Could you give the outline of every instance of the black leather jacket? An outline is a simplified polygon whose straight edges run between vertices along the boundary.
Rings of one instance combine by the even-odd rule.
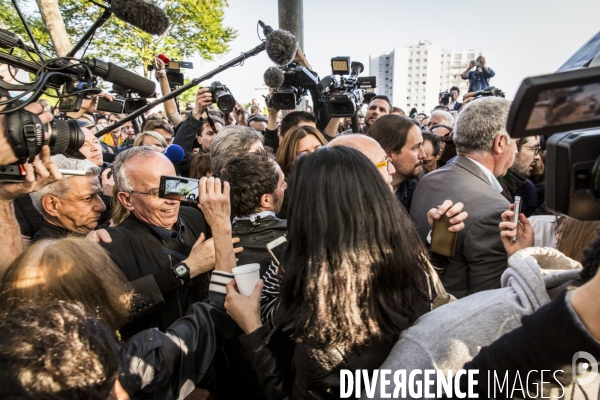
[[[398,338],[392,338],[379,341],[370,345],[351,350],[347,350],[336,347],[322,348],[303,343],[294,343],[286,332],[278,327],[273,330],[266,324],[251,333],[240,338],[244,350],[252,362],[264,393],[268,399],[338,399],[340,394],[340,370],[347,369],[354,371],[358,369],[365,369],[371,372],[375,369],[379,368],[388,355]]]

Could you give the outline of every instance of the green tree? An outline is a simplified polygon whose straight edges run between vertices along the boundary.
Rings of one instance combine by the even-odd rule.
[[[147,66],[151,64],[155,56],[160,53],[167,54],[170,58],[185,59],[198,56],[206,60],[213,60],[215,56],[226,53],[229,49],[229,43],[238,35],[236,30],[223,26],[224,8],[228,6],[227,0],[147,0],[159,6],[169,16],[171,23],[169,28],[162,36],[153,36],[127,24],[113,16],[96,32],[86,51],[86,56],[109,60],[124,67],[148,74]],[[75,44],[87,29],[104,10],[90,2],[79,0],[59,0],[59,7],[71,42]],[[56,56],[52,44],[36,4],[35,0],[17,0],[22,9],[36,39],[45,52],[51,56]],[[4,28],[16,33],[27,42],[27,35],[12,5],[10,0],[0,0],[0,27]],[[82,57],[83,48],[76,56]]]

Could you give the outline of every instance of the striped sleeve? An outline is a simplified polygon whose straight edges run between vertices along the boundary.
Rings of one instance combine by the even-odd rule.
[[[276,326],[273,320],[274,311],[276,308],[278,301],[281,279],[277,274],[277,267],[272,261],[269,268],[262,277],[264,283],[263,290],[261,294],[261,320],[264,324],[268,323],[272,327]]]
[[[218,271],[214,270],[216,271],[212,271],[210,284],[209,289],[211,291],[223,294],[226,294],[226,290],[225,286],[234,278],[233,274],[228,273],[223,271]]]

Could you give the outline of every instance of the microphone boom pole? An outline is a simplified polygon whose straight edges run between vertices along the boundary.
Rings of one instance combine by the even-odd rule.
[[[128,115],[116,123],[105,128],[94,135],[98,138],[127,122],[132,120],[143,114],[146,111],[168,100],[173,98],[206,80],[211,78],[229,68],[241,63],[247,58],[254,56],[265,50],[266,46],[266,42],[263,42],[249,51],[241,54],[237,57],[222,65],[202,76],[194,79],[193,80],[168,94],[152,102]]]

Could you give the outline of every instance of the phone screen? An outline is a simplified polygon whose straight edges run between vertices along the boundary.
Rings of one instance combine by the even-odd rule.
[[[430,250],[436,253],[449,257],[454,256],[456,238],[457,232],[450,232],[448,229],[451,225],[448,217],[444,214],[441,218],[434,221],[434,223],[431,238]]]
[[[197,203],[199,202],[199,180],[174,176],[161,176],[159,191],[159,197],[179,201]]]

